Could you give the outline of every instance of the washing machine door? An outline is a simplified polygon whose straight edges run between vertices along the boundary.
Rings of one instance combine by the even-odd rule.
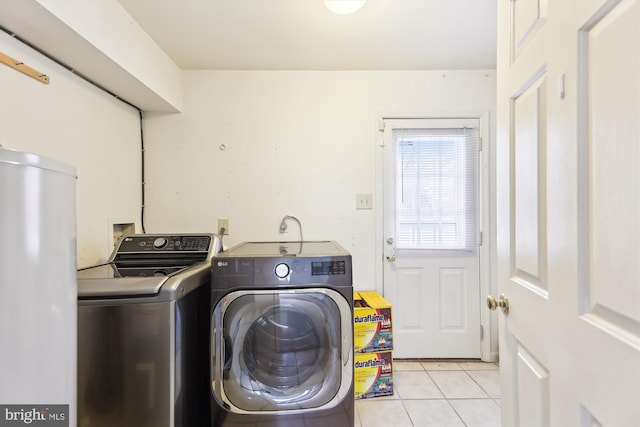
[[[226,295],[215,307],[212,320],[213,392],[217,401],[232,412],[241,413],[286,412],[290,413],[337,406],[349,392],[353,379],[353,341],[351,305],[340,293],[324,288],[308,288],[301,290],[237,291]]]

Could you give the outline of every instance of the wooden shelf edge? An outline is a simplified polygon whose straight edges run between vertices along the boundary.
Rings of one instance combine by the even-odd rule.
[[[50,84],[50,79],[47,75],[36,70],[30,67],[22,62],[15,59],[1,52],[0,53],[0,62],[16,70],[45,84]]]

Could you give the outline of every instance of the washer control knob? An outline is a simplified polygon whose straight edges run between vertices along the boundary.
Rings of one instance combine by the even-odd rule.
[[[155,239],[153,245],[156,249],[160,249],[165,247],[168,243],[168,240],[164,237],[159,237]]]
[[[290,269],[288,265],[284,263],[280,263],[275,266],[275,275],[279,278],[283,279],[287,277],[290,273]]]

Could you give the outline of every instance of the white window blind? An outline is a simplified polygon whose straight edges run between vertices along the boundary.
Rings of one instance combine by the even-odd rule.
[[[477,164],[478,126],[468,126],[467,121],[460,121],[461,127],[454,121],[447,123],[441,120],[434,123],[434,127],[407,128],[393,128],[392,137],[394,153],[395,225],[395,240],[397,249],[450,250],[476,251],[477,238]]]

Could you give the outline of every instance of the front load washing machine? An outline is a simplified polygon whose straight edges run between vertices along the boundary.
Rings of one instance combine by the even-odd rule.
[[[352,427],[354,421],[353,376],[353,297],[351,255],[334,241],[307,241],[303,242],[245,242],[217,255],[212,261],[211,372],[212,426],[313,426]]]

